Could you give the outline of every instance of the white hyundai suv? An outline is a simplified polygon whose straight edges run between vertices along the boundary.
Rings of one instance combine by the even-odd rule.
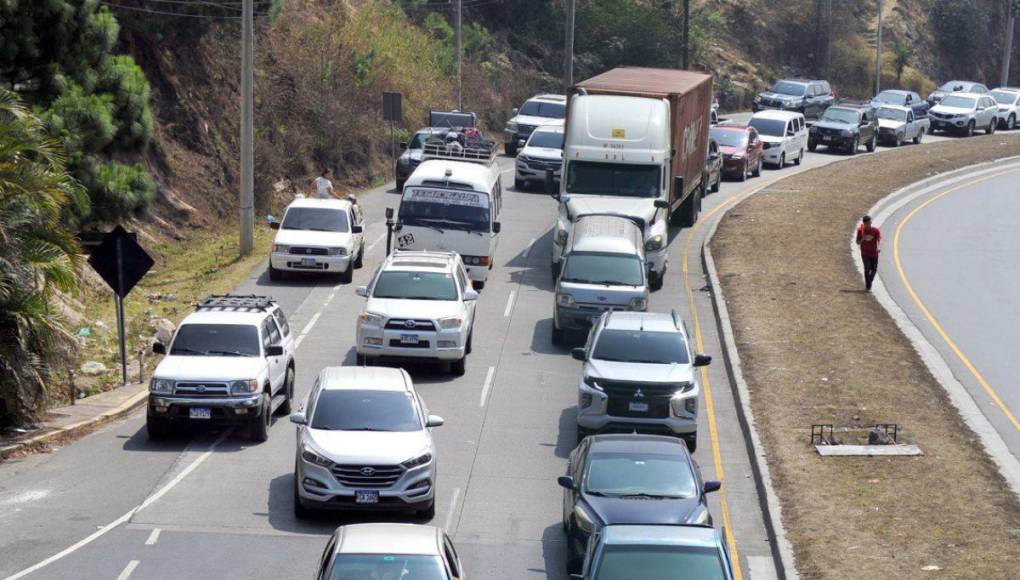
[[[315,272],[340,274],[342,282],[349,283],[353,277],[353,269],[362,267],[364,253],[363,216],[355,200],[305,198],[300,196],[287,207],[282,221],[277,221],[270,216],[270,226],[277,230],[270,256],[268,269],[270,280],[281,280],[287,272]]]
[[[472,288],[460,256],[453,252],[396,251],[383,262],[369,286],[358,287],[357,294],[367,299],[356,330],[356,351],[359,365],[367,365],[378,358],[422,360],[432,359],[449,364],[452,373],[463,376],[466,366],[466,356],[471,352],[473,327],[478,293]]]
[[[311,510],[411,511],[431,519],[435,512],[436,458],[430,429],[443,425],[443,418],[429,414],[406,371],[397,368],[327,367],[320,372],[309,394],[303,411],[292,414],[289,419],[298,426],[295,465],[294,511],[298,518],[306,517]]]
[[[994,98],[988,94],[965,93],[952,93],[942,98],[940,102],[929,110],[932,131],[956,132],[965,136],[972,136],[976,130],[983,129],[988,135],[995,132],[998,122],[998,106]]]

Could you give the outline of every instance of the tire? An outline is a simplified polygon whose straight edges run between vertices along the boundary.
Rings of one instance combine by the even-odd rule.
[[[1015,116],[1011,114],[1008,119],[1005,127],[1006,129],[1011,131],[1015,129],[1016,127],[1016,118]]]
[[[763,161],[762,157],[759,157],[756,167],[752,174],[754,178],[755,177],[760,177],[762,173],[763,165]]]
[[[781,169],[785,168],[786,164],[786,160],[785,153],[781,153],[780,159],[779,160],[777,166],[778,169]]]
[[[794,165],[798,166],[801,165],[802,160],[803,160],[804,151],[802,148],[794,162]]]
[[[276,414],[279,416],[285,416],[290,414],[292,409],[292,403],[294,395],[294,376],[295,372],[293,367],[288,367],[284,387],[285,400],[280,405],[277,409]]]
[[[808,150],[811,152],[815,152],[817,149],[817,143],[809,140],[808,146]]]
[[[368,362],[368,358],[364,355],[360,354],[356,354],[356,366],[369,366]]]
[[[560,270],[560,264],[556,262],[550,263],[550,270],[552,277],[554,281],[558,278]]]
[[[344,284],[350,284],[353,280],[353,274],[354,266],[352,262],[347,269],[339,274],[340,282]]]
[[[698,199],[700,196],[700,190],[696,190],[681,204],[680,211],[681,216],[680,221],[680,226],[688,228],[694,226],[697,220]]]
[[[465,350],[465,354],[471,354],[473,350],[473,327],[469,332],[469,334],[466,345]]]
[[[463,376],[466,371],[466,355],[460,359],[450,362],[450,373],[455,376]]]
[[[575,550],[571,538],[572,534],[568,529],[567,534],[567,547],[566,570],[568,575],[579,575],[582,571],[584,563],[584,550]]]
[[[902,145],[903,141],[903,137],[901,134],[897,133],[894,140],[893,145],[893,147],[898,148]]]
[[[964,135],[966,137],[970,137],[974,135],[975,129],[975,123],[974,121],[970,121],[967,126],[965,130]]]
[[[405,180],[397,179],[395,182],[395,187],[397,191],[402,191],[403,188],[405,183]]]
[[[664,280],[664,276],[651,271],[649,275],[649,286],[652,291],[660,290],[663,286]]]
[[[855,137],[852,142],[849,148],[849,155],[853,156],[857,154],[859,149],[859,137]]]
[[[435,518],[436,510],[435,501],[433,501],[428,508],[415,512],[415,515],[423,519],[430,521]]]
[[[278,281],[283,280],[284,276],[284,271],[274,268],[269,264],[268,269],[269,280],[274,281]]]
[[[295,518],[301,520],[310,518],[313,514],[312,510],[306,507],[302,504],[298,493],[297,471],[295,468],[295,481],[293,503],[294,512]]]
[[[684,435],[682,437],[686,444],[690,453],[694,453],[697,448],[697,433]]]
[[[997,117],[993,117],[985,131],[986,135],[991,135],[995,133],[997,126],[998,121]]]
[[[866,147],[867,151],[870,153],[875,151],[877,146],[877,136],[873,135],[871,139],[868,143]]]
[[[714,183],[711,188],[711,193],[715,193],[719,191],[721,186],[722,174],[721,169]]]
[[[168,439],[171,431],[169,422],[164,419],[152,417],[147,417],[146,422],[147,436],[150,441],[162,441]]]
[[[555,328],[555,322],[552,329],[551,338],[551,343],[558,346],[565,344],[565,332],[561,329]]]
[[[913,142],[916,146],[922,143],[923,137],[925,133],[925,129],[923,127],[919,129],[917,136],[914,137]]]
[[[520,191],[524,191],[526,188],[526,181],[515,178],[514,182],[514,186],[515,190]]]
[[[357,259],[354,261],[353,266],[356,269],[361,269],[363,266],[363,261],[365,249],[364,244],[362,243],[359,251]]]
[[[257,416],[249,420],[249,439],[254,442],[261,443],[268,440],[268,432],[271,419],[271,405],[269,393],[263,392],[262,412]]]
[[[750,169],[748,160],[745,159],[744,164],[737,179],[741,182],[743,182],[747,180],[749,173],[749,169]]]
[[[505,143],[504,148],[505,154],[512,157],[515,157],[517,152],[517,145],[514,143]]]

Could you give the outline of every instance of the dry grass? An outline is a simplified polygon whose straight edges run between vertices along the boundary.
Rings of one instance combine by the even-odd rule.
[[[997,579],[1020,578],[1020,504],[907,339],[871,295],[859,292],[863,285],[849,251],[849,238],[860,216],[888,193],[934,174],[1020,153],[1020,136],[999,135],[913,147],[841,163],[789,178],[739,204],[723,219],[712,244],[752,400],[752,404],[802,578],[858,579],[939,577]],[[811,423],[851,424],[855,415],[861,424],[896,422],[905,428],[900,440],[917,443],[927,454],[919,458],[820,458],[808,442]],[[921,571],[924,566],[939,566],[940,572]]]

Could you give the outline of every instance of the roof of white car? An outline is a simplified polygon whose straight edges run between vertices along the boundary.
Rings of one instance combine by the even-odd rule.
[[[345,210],[350,208],[353,202],[351,200],[331,198],[327,199],[303,197],[297,198],[288,205],[287,209],[293,207],[338,209]]]
[[[682,333],[674,319],[671,313],[638,312],[624,311],[613,311],[609,316],[605,326],[606,329],[636,331]]]
[[[571,232],[572,240],[570,247],[570,252],[600,252],[634,254],[639,254],[642,247],[642,237],[640,228],[630,219],[618,216],[591,215],[579,217]]]
[[[764,110],[753,114],[752,119],[756,118],[786,121],[803,116],[801,113],[792,111],[768,110]]]
[[[566,96],[559,94],[540,94],[532,97],[529,101],[544,101],[562,103],[566,103]]]
[[[439,533],[436,527],[424,525],[395,523],[367,523],[365,524],[354,524],[342,526],[338,531],[341,535],[335,552],[339,554],[392,554],[415,555],[439,555]]]
[[[437,159],[429,159],[420,164],[408,178],[405,187],[420,185],[426,182],[441,182],[450,181],[467,185],[480,192],[489,192],[494,186],[499,174],[494,165]]]
[[[456,262],[457,253],[451,252],[424,251],[396,251],[388,257],[383,267],[384,270],[400,270],[411,271],[434,270],[446,272],[452,271]]]
[[[204,309],[192,313],[185,318],[180,325],[189,324],[243,324],[258,325],[267,316],[267,311],[253,310],[234,310]]]
[[[326,367],[319,373],[319,382],[323,390],[360,389],[395,391],[409,391],[410,381],[407,372],[399,368],[375,367],[341,366],[343,367]]]

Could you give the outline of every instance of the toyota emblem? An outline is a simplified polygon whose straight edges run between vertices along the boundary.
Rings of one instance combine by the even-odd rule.
[[[375,468],[368,466],[361,468],[360,472],[361,472],[362,475],[367,476],[371,476],[375,474],[376,470]]]
[[[200,393],[202,393],[206,392],[207,388],[205,385],[199,385],[196,387],[196,391]]]
[[[415,320],[406,320],[404,324],[406,328],[411,329],[416,328],[417,324]]]

